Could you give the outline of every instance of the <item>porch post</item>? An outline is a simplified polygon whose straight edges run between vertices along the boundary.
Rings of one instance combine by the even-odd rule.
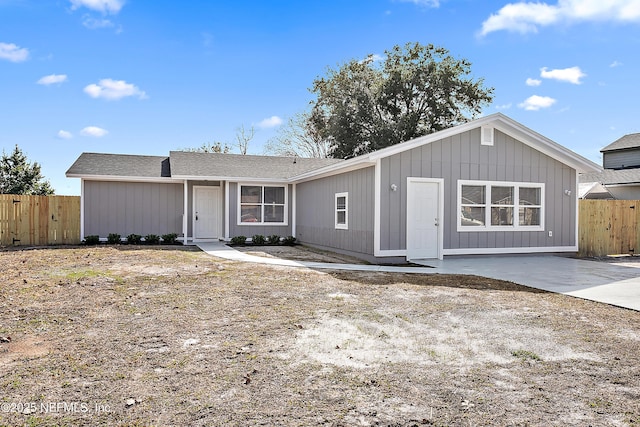
[[[188,180],[184,180],[184,184],[183,201],[184,199],[182,228],[183,232],[183,244],[187,245],[188,225]]]
[[[225,241],[230,241],[230,233],[229,204],[229,181],[224,181],[224,237]]]

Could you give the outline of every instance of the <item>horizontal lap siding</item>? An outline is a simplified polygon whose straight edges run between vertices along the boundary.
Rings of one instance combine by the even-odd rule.
[[[406,177],[444,178],[444,204],[445,218],[441,223],[444,228],[444,249],[534,247],[575,246],[576,201],[574,196],[576,185],[576,170],[496,130],[494,146],[481,146],[480,141],[480,129],[475,129],[398,154],[381,160],[381,250],[406,250]],[[533,232],[517,231],[457,232],[457,180],[503,181],[545,183],[545,231]],[[564,195],[564,190],[572,190],[572,197]],[[397,185],[397,191],[390,191],[391,184]],[[553,237],[548,237],[548,231],[553,231]]]
[[[137,234],[141,235],[154,234],[159,235],[173,233],[182,235],[183,188],[182,184],[144,183],[120,182],[84,181],[84,235],[97,235],[101,237],[106,237],[111,233],[116,233],[124,237],[130,234]]]
[[[372,255],[373,251],[374,207],[374,182],[375,176],[373,166],[364,169],[302,183],[297,185],[297,237],[300,242],[346,251]],[[348,192],[348,230],[335,230],[335,193]]]
[[[287,225],[238,225],[238,211],[239,207],[238,198],[238,184],[233,182],[229,184],[229,224],[230,232],[229,237],[240,236],[250,237],[254,235],[261,235],[265,236],[276,235],[283,237],[292,235],[291,227],[292,221],[292,217],[293,185],[288,185],[287,201],[288,219]],[[276,186],[279,184],[255,184],[258,185],[271,185]]]

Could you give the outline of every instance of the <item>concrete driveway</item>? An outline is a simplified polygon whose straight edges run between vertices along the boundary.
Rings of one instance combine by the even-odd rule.
[[[536,288],[615,305],[640,311],[640,262],[618,263],[585,260],[551,255],[528,256],[516,256],[448,258],[442,261],[425,261],[420,264],[434,267],[441,274],[471,274],[509,281]]]
[[[413,261],[425,267],[390,266],[324,263],[295,261],[273,258],[265,258],[246,254],[238,251],[219,242],[197,244],[202,250],[216,257],[238,261],[307,268],[421,274],[468,274],[509,281],[530,287],[605,303],[640,311],[640,259],[625,263],[613,263],[578,259],[551,255],[525,256],[488,256],[447,258],[443,261],[435,260]]]

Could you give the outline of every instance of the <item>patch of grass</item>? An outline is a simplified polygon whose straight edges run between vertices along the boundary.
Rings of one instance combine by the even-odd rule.
[[[612,403],[608,401],[604,400],[600,398],[596,398],[594,401],[590,401],[589,404],[590,407],[595,409],[598,408],[603,409],[601,408],[606,408],[612,406]]]
[[[68,273],[64,276],[67,280],[76,281],[87,278],[93,278],[98,277],[103,275],[103,272],[95,270],[83,270],[79,271],[75,271]]]
[[[527,350],[515,350],[511,352],[512,357],[513,356],[524,360],[543,361],[541,357],[535,353]]]

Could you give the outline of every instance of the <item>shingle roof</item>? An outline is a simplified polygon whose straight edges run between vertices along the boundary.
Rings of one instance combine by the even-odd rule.
[[[635,133],[633,134],[629,134],[624,136],[603,148],[601,152],[615,151],[633,148],[640,148],[640,133]]]
[[[640,168],[636,168],[634,169],[628,169],[616,170],[606,169],[600,173],[592,173],[580,174],[579,179],[579,183],[598,182],[605,185],[622,184],[629,184],[640,183]]]
[[[66,176],[111,176],[145,178],[154,178],[171,177],[171,172],[169,158],[165,156],[150,156],[96,153],[83,153],[66,172]]]
[[[341,159],[320,159],[245,155],[171,151],[170,157],[162,156],[154,156],[90,153],[83,153],[67,171],[67,176],[105,176],[139,178],[188,177],[217,178],[270,179],[283,180],[302,173],[341,162]]]
[[[286,179],[299,174],[343,161],[339,159],[298,158],[288,157],[264,156],[229,154],[192,152],[171,151],[170,156],[172,176],[225,178]]]

